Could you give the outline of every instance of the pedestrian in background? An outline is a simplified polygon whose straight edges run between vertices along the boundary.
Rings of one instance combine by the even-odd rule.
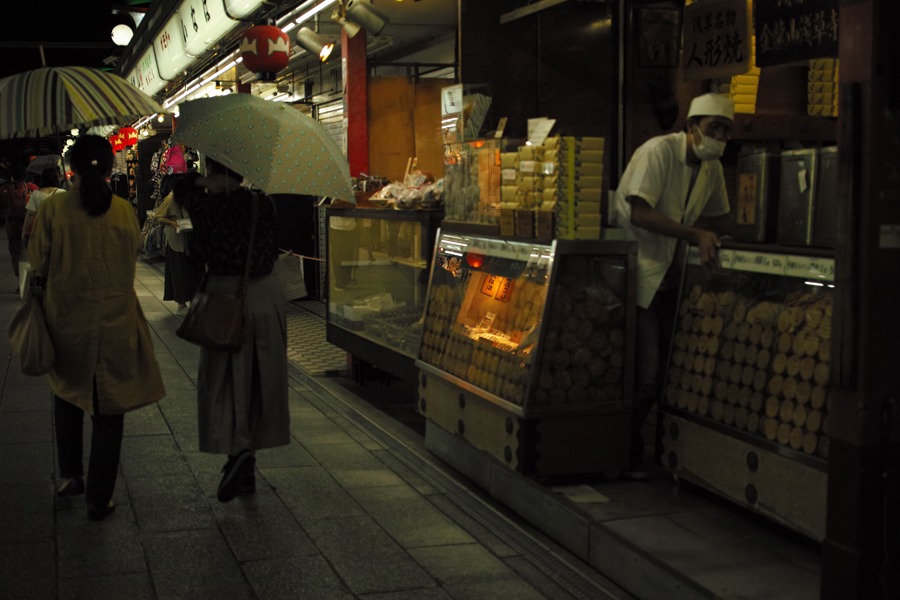
[[[57,167],[48,167],[42,171],[39,183],[40,188],[32,192],[26,205],[26,212],[22,235],[26,246],[33,227],[34,220],[41,203],[48,197],[62,190],[58,187],[60,183],[60,174]]]
[[[26,207],[30,194],[39,188],[34,184],[26,183],[26,170],[24,166],[18,165],[12,165],[10,174],[11,180],[0,187],[0,212],[5,218],[9,252],[13,270],[18,282],[19,274],[19,264],[24,258],[24,251],[23,232],[26,213]],[[19,291],[17,284],[16,294]]]
[[[287,380],[287,343],[285,310],[278,283],[271,274],[279,253],[277,238],[277,216],[273,199],[241,187],[242,176],[207,157],[205,178],[192,172],[176,180],[174,199],[190,213],[193,227],[192,252],[195,248],[207,264],[209,275],[206,291],[212,295],[235,297],[241,293],[240,284],[246,265],[251,232],[253,197],[258,199],[258,221],[250,265],[250,274],[245,301],[245,332],[243,346],[236,351],[201,349],[198,383],[198,411],[199,445],[202,452],[228,455],[217,494],[219,502],[228,502],[239,494],[255,492],[255,454],[258,450],[290,444]]]
[[[191,254],[186,239],[187,233],[181,230],[181,223],[191,220],[188,211],[175,200],[172,191],[175,181],[183,175],[174,174],[165,177],[161,183],[161,192],[164,198],[156,212],[155,219],[165,225],[166,246],[165,251],[165,276],[164,301],[175,301],[177,305],[176,316],[183,316],[187,311],[187,303],[192,300],[200,285],[205,274],[205,263]]]
[[[46,278],[45,310],[47,325],[56,355],[55,364],[48,377],[53,393],[60,481],[57,496],[70,496],[86,493],[87,515],[90,520],[101,520],[115,510],[111,500],[115,486],[123,433],[124,413],[158,401],[166,395],[150,332],[134,289],[136,262],[141,246],[139,225],[130,202],[113,195],[105,180],[112,174],[113,154],[107,139],[85,134],[79,137],[69,152],[74,173],[72,190],[49,197],[39,209],[27,254],[35,272]],[[82,456],[83,414],[91,414],[93,428],[87,481],[84,485]]]

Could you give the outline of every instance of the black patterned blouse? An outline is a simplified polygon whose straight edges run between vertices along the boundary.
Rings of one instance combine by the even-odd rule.
[[[191,216],[193,232],[188,250],[206,263],[211,274],[223,276],[243,275],[252,219],[252,193],[244,188],[230,194],[209,194],[195,184],[199,174],[193,173],[179,179],[174,186],[175,200],[185,208]],[[279,253],[277,237],[277,217],[273,200],[260,194],[258,225],[251,261],[250,277],[259,277],[271,273]]]

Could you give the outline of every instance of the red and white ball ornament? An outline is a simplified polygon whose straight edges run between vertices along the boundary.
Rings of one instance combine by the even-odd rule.
[[[287,66],[290,53],[290,38],[281,29],[273,25],[257,25],[246,30],[241,38],[240,50],[244,66],[249,70],[258,74],[260,80],[274,80],[275,74]]]

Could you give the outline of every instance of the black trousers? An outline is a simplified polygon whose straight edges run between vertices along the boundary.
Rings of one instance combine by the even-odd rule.
[[[124,414],[104,415],[99,414],[97,399],[95,388],[94,395],[94,414],[91,418],[93,426],[88,474],[86,485],[86,500],[89,505],[98,506],[106,506],[112,498],[116,482],[123,434]],[[54,395],[55,425],[56,429],[58,458],[61,478],[83,477],[83,419],[85,412],[80,408]]]

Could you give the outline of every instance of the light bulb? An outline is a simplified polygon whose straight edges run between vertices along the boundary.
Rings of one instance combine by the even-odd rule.
[[[157,120],[161,123],[162,122],[164,121],[164,117],[163,115],[159,115]]]

